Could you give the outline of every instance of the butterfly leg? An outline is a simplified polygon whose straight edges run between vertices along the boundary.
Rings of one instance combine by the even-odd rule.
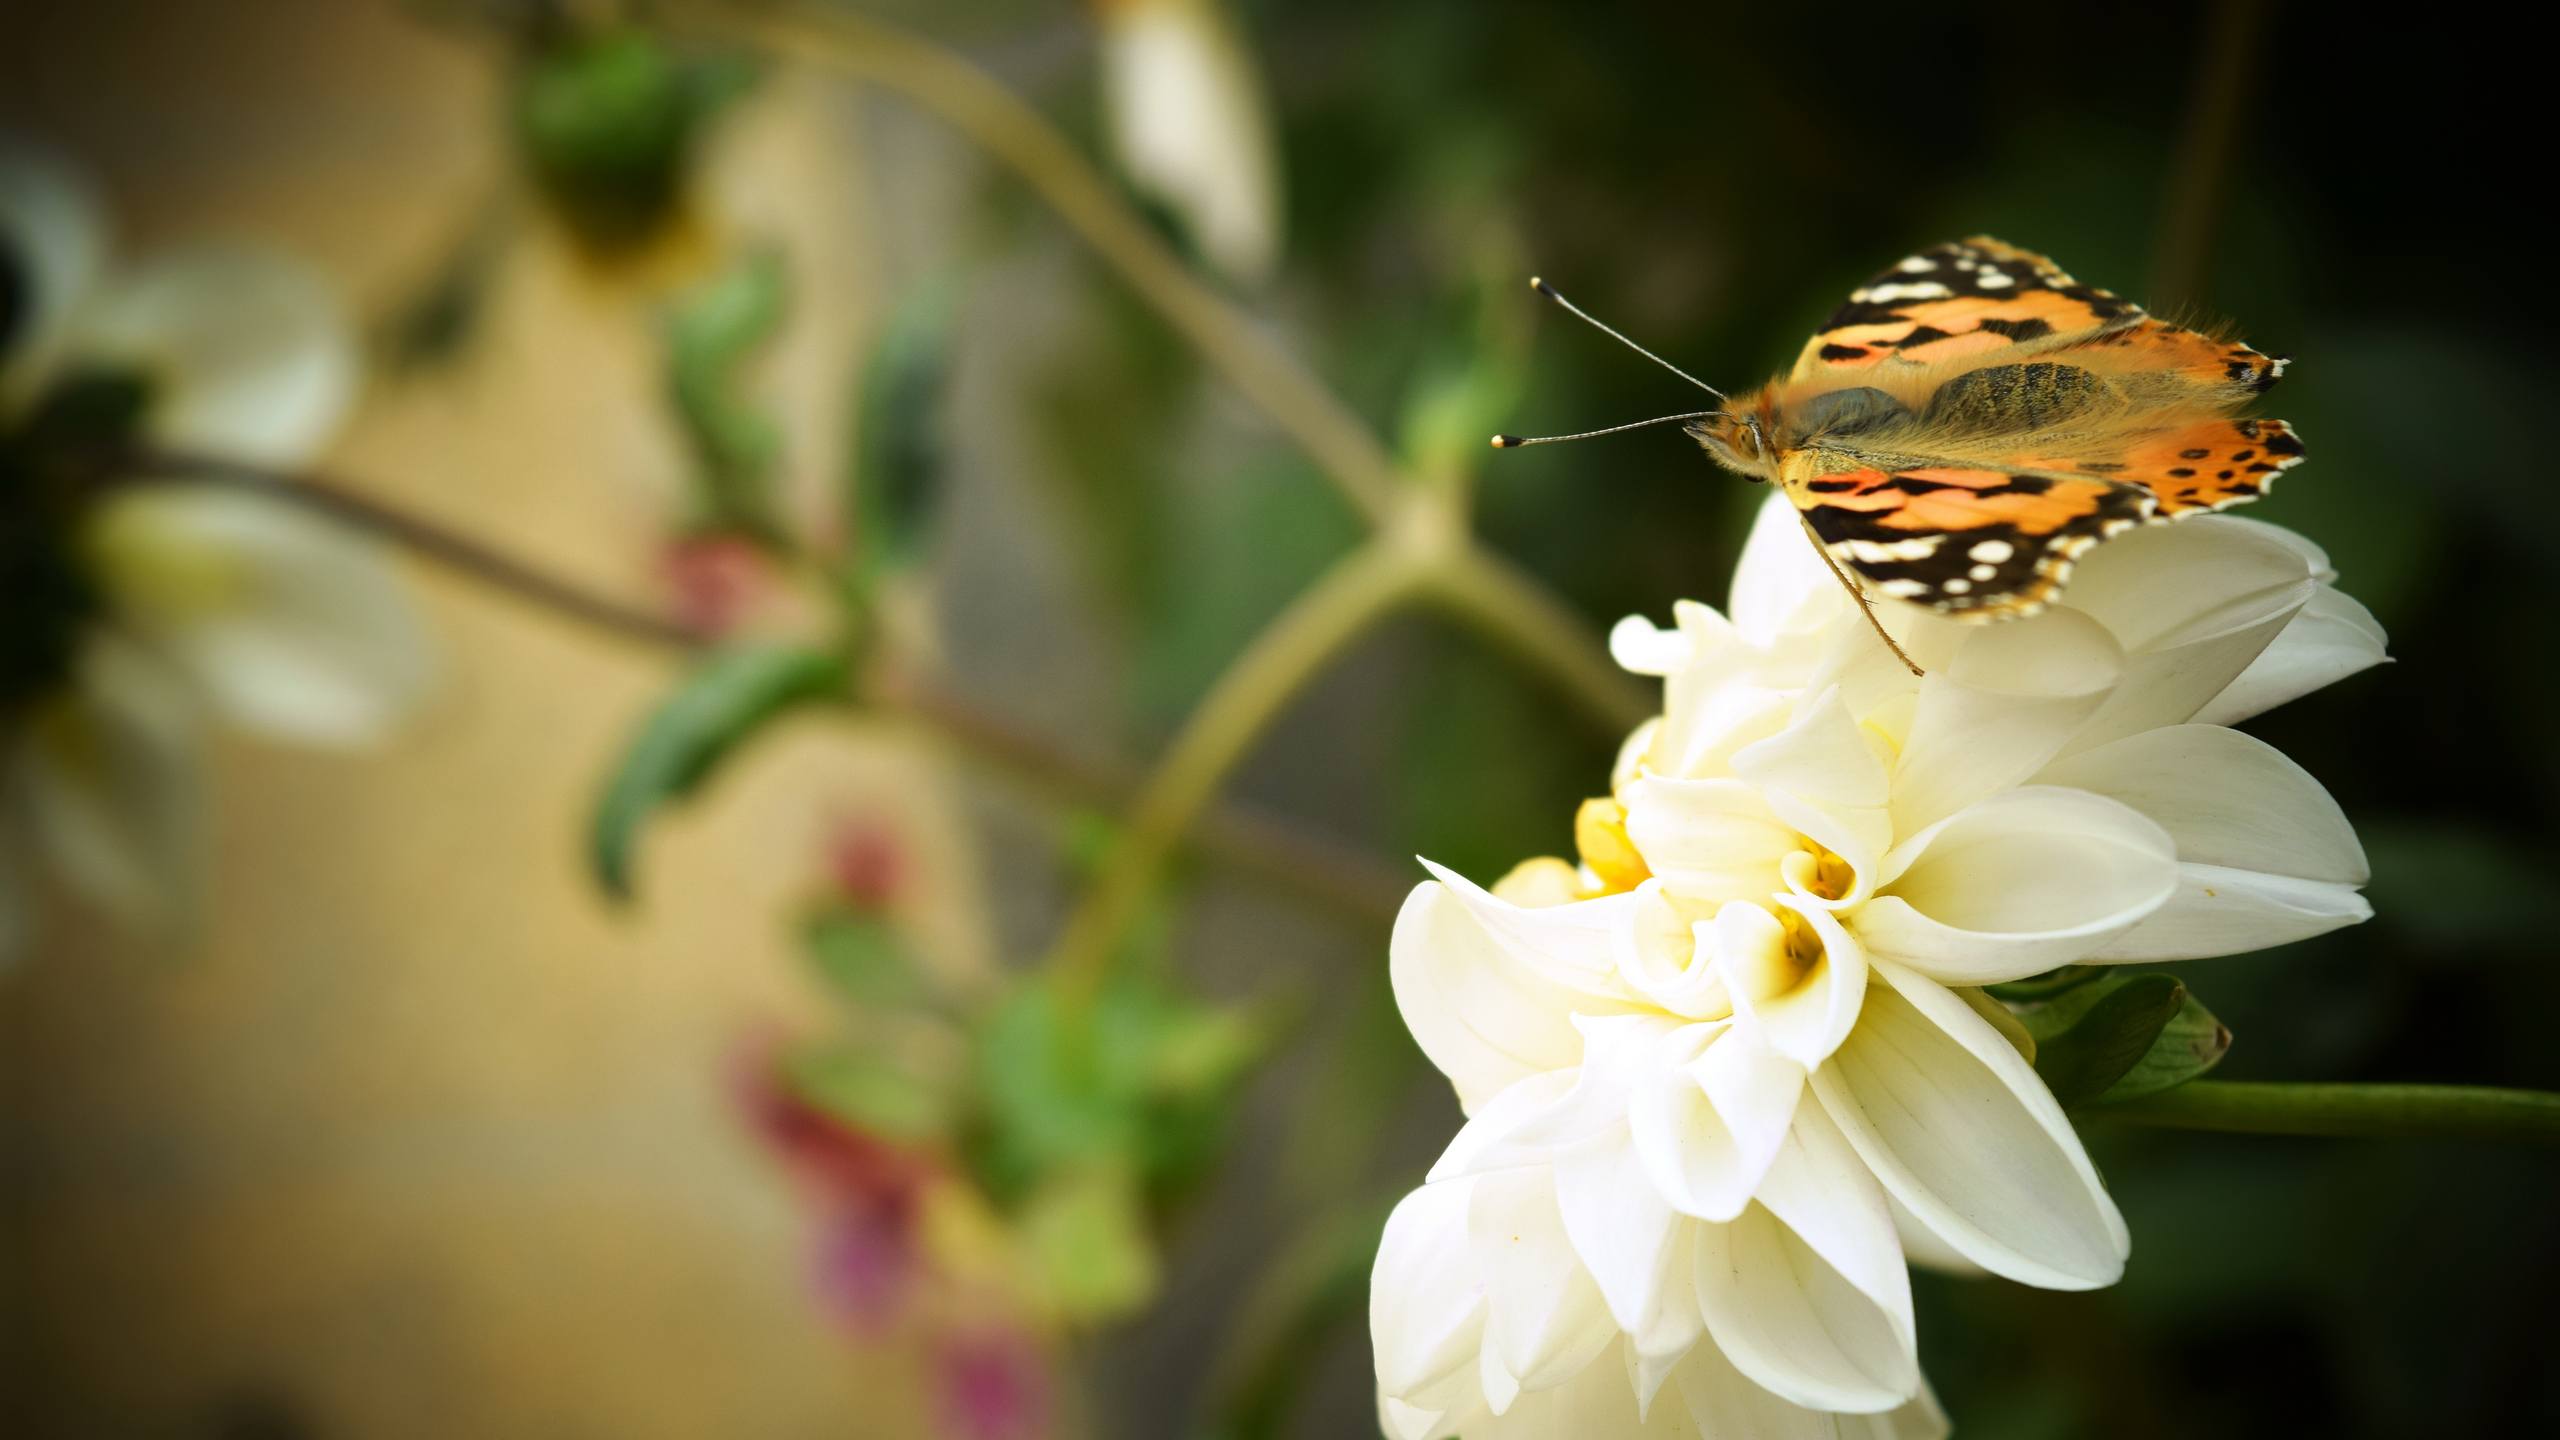
[[[1877,635],[1900,662],[1915,676],[1925,676],[1925,672],[1884,627],[1869,596],[1853,577],[1843,570],[1814,529],[1809,519],[1799,512],[1798,517],[1810,543],[1830,571],[1857,603],[1862,613]]]

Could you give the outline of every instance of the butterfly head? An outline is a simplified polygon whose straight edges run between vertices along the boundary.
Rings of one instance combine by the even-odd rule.
[[[1684,428],[1720,465],[1752,479],[1774,480],[1776,476],[1776,454],[1772,445],[1769,418],[1760,406],[1713,413],[1691,421]]]

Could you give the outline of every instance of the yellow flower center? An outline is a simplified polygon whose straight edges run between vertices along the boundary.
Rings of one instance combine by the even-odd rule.
[[[1651,877],[1650,869],[1626,831],[1627,808],[1615,798],[1601,797],[1584,801],[1577,811],[1574,825],[1576,845],[1584,865],[1602,881],[1601,895],[1632,890]]]
[[[1856,871],[1850,863],[1817,842],[1805,839],[1804,850],[1813,858],[1809,876],[1804,880],[1806,890],[1819,898],[1836,901],[1850,894],[1856,883]]]
[[[99,582],[121,607],[153,619],[180,619],[216,612],[240,601],[249,590],[253,579],[235,555],[209,544],[175,525],[146,497],[130,497],[103,505],[91,518],[82,537],[84,552]]]

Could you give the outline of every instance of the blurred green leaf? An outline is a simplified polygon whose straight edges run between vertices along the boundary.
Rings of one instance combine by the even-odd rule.
[[[855,538],[868,572],[899,571],[914,565],[928,545],[937,516],[944,459],[939,412],[949,369],[953,322],[952,298],[946,286],[917,286],[893,308],[867,360],[859,386],[857,437],[848,474],[846,514],[855,522]]]
[[[883,917],[831,906],[809,917],[803,936],[812,962],[834,990],[861,1007],[896,1008],[912,1005],[925,998],[928,989],[898,928]]]
[[[649,717],[627,748],[593,815],[589,856],[599,884],[616,900],[632,894],[632,860],[643,825],[658,808],[688,795],[725,758],[772,719],[796,705],[839,691],[845,682],[845,664],[835,656],[794,647],[771,646],[730,650],[713,655],[683,680]]]
[[[1222,1142],[1235,1089],[1268,1044],[1268,1028],[1249,1012],[1209,1007],[1182,999],[1151,978],[1126,974],[1113,978],[1080,1021],[1068,1019],[1047,986],[1023,985],[1000,1004],[978,1036],[977,1069],[985,1116],[973,1157],[983,1184],[1000,1199],[1027,1194],[1057,1171],[1095,1164],[1125,1165],[1156,1195],[1174,1194],[1196,1179]]]
[[[1106,1164],[1069,1170],[1048,1178],[1023,1206],[1018,1230],[1038,1267],[1048,1295],[1071,1322],[1093,1323],[1120,1317],[1143,1307],[1159,1289],[1161,1266],[1148,1226],[1138,1179],[1125,1168]]]
[[[771,542],[782,537],[770,488],[783,443],[780,424],[763,405],[745,394],[740,370],[780,327],[788,301],[786,267],[778,251],[758,250],[680,299],[665,318],[669,391],[695,460],[699,502],[705,522]]]
[[[646,241],[674,214],[695,144],[707,119],[753,84],[753,64],[740,56],[684,57],[644,30],[619,29],[579,35],[536,53],[521,74],[513,100],[515,128],[532,172],[560,215],[580,239],[601,249],[617,249]]]
[[[2020,1010],[2017,1016],[2036,1040],[2035,1069],[2066,1108],[2094,1100],[2135,1068],[2185,1004],[2185,987],[2171,975],[2147,972],[2132,974],[2117,973],[2066,991],[2052,1000]]]
[[[2232,1036],[2228,1028],[2190,992],[2138,1061],[2096,1099],[2101,1104],[2157,1093],[2203,1075],[2218,1065],[2230,1047]]]
[[[943,1088],[904,1071],[873,1054],[846,1046],[798,1054],[787,1063],[791,1088],[811,1104],[864,1133],[894,1140],[934,1139],[949,1132],[953,1108],[951,1098]]]

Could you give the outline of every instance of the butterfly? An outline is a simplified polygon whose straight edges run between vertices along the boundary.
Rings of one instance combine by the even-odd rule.
[[[1790,373],[1732,399],[1586,316],[1540,280],[1540,292],[1719,398],[1719,409],[1637,423],[1679,422],[1723,467],[1778,486],[1796,506],[1811,539],[1863,605],[1872,591],[1964,622],[2020,618],[2048,607],[2089,548],[2136,525],[2169,522],[2254,499],[2305,454],[2291,425],[2239,413],[2282,376],[2287,362],[2238,342],[2160,320],[2113,292],[2080,283],[2046,257],[1981,235],[1915,252],[1857,288],[1805,345]],[[1545,442],[1497,435],[1497,448]]]

